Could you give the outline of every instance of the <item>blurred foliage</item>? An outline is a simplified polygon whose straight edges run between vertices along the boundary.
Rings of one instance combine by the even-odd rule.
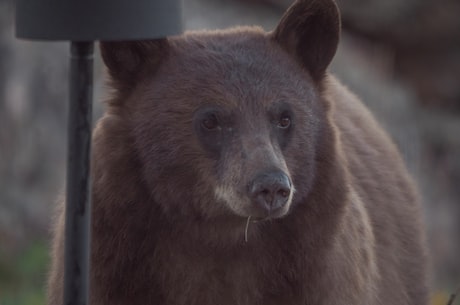
[[[25,249],[16,255],[7,253],[0,248],[0,305],[45,305],[45,287],[47,270],[49,261],[47,244],[42,241],[38,241],[31,244]]]
[[[460,304],[460,298],[459,293],[460,287],[457,289],[455,293],[454,292],[450,293],[446,291],[439,291],[435,292],[432,296],[431,303],[431,305],[453,305]]]
[[[446,305],[448,301],[449,297],[449,295],[445,292],[440,291],[435,293],[434,293],[431,300],[431,305]]]

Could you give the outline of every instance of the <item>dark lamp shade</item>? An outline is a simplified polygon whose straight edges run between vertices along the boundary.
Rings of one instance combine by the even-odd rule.
[[[157,38],[172,35],[179,34],[182,30],[181,0],[16,0],[16,36],[19,38],[39,40],[62,40],[81,41],[104,40],[127,40]]]

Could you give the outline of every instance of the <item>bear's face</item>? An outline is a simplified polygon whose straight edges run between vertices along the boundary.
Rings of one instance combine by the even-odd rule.
[[[239,28],[227,31],[190,33],[174,38],[140,42],[106,43],[102,45],[102,53],[119,95],[112,103],[113,110],[127,122],[136,152],[143,169],[142,175],[154,202],[160,205],[166,213],[174,215],[194,215],[206,218],[229,216],[264,218],[282,217],[290,211],[292,206],[308,197],[315,175],[316,146],[327,120],[326,106],[319,95],[324,70],[332,57],[315,45],[319,53],[302,57],[299,52],[305,43],[292,34],[304,35],[300,29],[288,28],[292,18],[301,18],[300,14],[291,12],[291,18],[285,17],[276,30],[268,34],[257,28]],[[325,45],[335,49],[337,42],[326,41]],[[310,56],[314,56],[317,61],[310,67]]]
[[[155,201],[182,210],[184,205],[191,205],[205,213],[224,212],[228,211],[244,217],[252,216],[260,218],[281,216],[287,213],[293,198],[300,198],[306,195],[313,176],[314,143],[318,134],[318,113],[321,106],[311,80],[285,52],[266,37],[261,31],[246,31],[222,33],[219,39],[207,39],[208,34],[190,34],[188,38],[170,42],[171,48],[169,56],[156,71],[149,73],[152,77],[144,80],[128,103],[133,128],[146,179],[153,190]],[[197,198],[197,202],[191,203],[189,198]],[[303,186],[295,191],[297,185]]]

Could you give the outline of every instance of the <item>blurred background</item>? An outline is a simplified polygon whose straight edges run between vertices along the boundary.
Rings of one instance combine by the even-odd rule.
[[[368,105],[399,146],[422,192],[433,271],[432,285],[433,297],[432,304],[445,305],[449,296],[460,282],[460,7],[460,0],[337,0],[342,13],[343,23],[342,41],[331,70]],[[0,0],[0,305],[45,305],[44,288],[49,260],[48,256],[49,232],[53,207],[64,186],[65,179],[68,53],[69,43],[60,43],[20,41],[14,38],[14,0]],[[184,5],[185,29],[213,29],[239,25],[259,25],[268,30],[273,29],[285,9],[291,4],[293,0],[185,0]],[[95,78],[95,120],[101,113],[106,90],[103,79],[104,70],[97,55]]]

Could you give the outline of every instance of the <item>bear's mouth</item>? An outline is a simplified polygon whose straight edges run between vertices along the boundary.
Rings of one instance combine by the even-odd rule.
[[[244,234],[244,238],[245,242],[248,242],[248,237],[249,227],[250,223],[260,223],[270,221],[276,219],[274,218],[269,216],[267,217],[257,217],[249,216],[246,218],[246,222]]]

